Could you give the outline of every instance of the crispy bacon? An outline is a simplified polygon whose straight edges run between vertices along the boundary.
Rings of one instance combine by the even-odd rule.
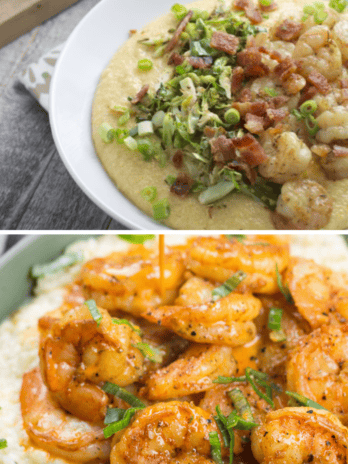
[[[246,133],[243,137],[231,139],[235,148],[239,150],[242,160],[249,164],[252,168],[257,166],[266,161],[268,157],[264,150],[258,141],[250,133]]]
[[[269,106],[272,108],[277,109],[283,106],[289,101],[290,97],[284,95],[280,95],[280,96],[273,97],[268,100]]]
[[[194,183],[194,181],[191,177],[184,173],[180,173],[182,174],[179,174],[174,183],[170,188],[170,192],[178,196],[183,197],[187,197]]]
[[[257,65],[261,63],[262,61],[262,56],[258,47],[251,47],[245,49],[237,54],[237,61],[238,65],[244,67],[252,65]]]
[[[205,136],[209,138],[213,138],[214,137],[216,133],[216,129],[210,126],[205,126],[203,130]]]
[[[238,160],[233,160],[232,162],[228,163],[228,167],[239,172],[244,173],[249,181],[252,185],[256,182],[257,177],[257,173],[255,169],[251,168],[249,164],[242,162]]]
[[[172,65],[176,66],[180,65],[185,61],[185,57],[184,57],[178,53],[177,52],[173,52],[170,56],[168,60],[168,65]]]
[[[250,65],[244,68],[244,73],[246,77],[262,77],[268,75],[270,71],[268,67],[268,66],[261,62],[261,63],[254,65]]]
[[[244,103],[245,102],[251,102],[253,98],[253,96],[251,90],[247,88],[244,88],[240,93],[238,97],[238,102]]]
[[[167,45],[164,52],[167,53],[173,50],[179,41],[181,35],[184,30],[191,19],[193,15],[193,11],[189,10],[187,14],[180,23],[177,28],[172,38]]]
[[[310,100],[318,93],[318,91],[315,86],[311,86],[307,83],[301,95],[300,99],[298,103],[298,106],[301,106],[305,101]]]
[[[266,122],[264,118],[250,113],[247,113],[245,117],[246,122],[244,126],[246,130],[254,134],[257,134],[263,132]]]
[[[325,76],[323,75],[319,72],[315,70],[313,70],[309,75],[306,80],[316,87],[321,94],[325,95],[331,92],[332,88]]]
[[[238,110],[238,111],[242,117],[245,117],[247,113],[249,113],[257,116],[261,116],[265,115],[268,106],[267,102],[263,101],[259,101],[255,102],[234,102],[232,103],[232,107]]]
[[[260,10],[256,7],[252,1],[253,0],[235,0],[234,3],[234,7],[239,10],[243,10],[244,11],[246,16],[253,24],[257,24],[262,22],[262,16]]]
[[[275,32],[275,36],[280,39],[286,41],[290,41],[298,39],[299,36],[303,28],[303,24],[293,21],[286,19],[278,26]]]
[[[216,163],[221,163],[225,164],[228,161],[233,160],[235,156],[235,152],[232,140],[223,135],[220,136],[209,141],[211,147],[211,151],[213,155],[213,158]]]
[[[233,94],[237,93],[240,89],[242,85],[244,78],[244,72],[242,67],[239,66],[235,68],[234,67],[233,71],[231,83],[231,93]]]
[[[274,72],[278,78],[282,81],[286,80],[291,74],[296,72],[297,70],[297,66],[295,62],[292,58],[288,57],[282,61],[275,67]]]
[[[274,0],[270,5],[266,6],[262,5],[259,0],[259,8],[260,8],[262,12],[266,13],[270,12],[275,11],[278,7],[277,3]]]
[[[149,89],[149,85],[144,85],[141,89],[131,101],[131,104],[135,105],[136,104],[140,102],[144,97],[147,93]]]
[[[268,117],[271,121],[273,123],[277,123],[289,115],[289,113],[288,109],[284,108],[276,109],[270,108],[266,110],[266,112]]]
[[[191,66],[196,69],[206,69],[211,67],[213,63],[213,58],[209,56],[201,57],[196,57],[192,56],[188,58],[188,61]]]
[[[183,164],[183,153],[181,150],[177,150],[173,156],[172,159],[173,164],[176,169],[181,169]]]
[[[338,146],[339,145],[334,145],[333,148],[333,153],[335,157],[348,157],[348,147]]]
[[[210,47],[226,53],[230,55],[235,55],[238,49],[239,43],[239,38],[231,34],[221,31],[215,31],[212,36],[210,43]]]

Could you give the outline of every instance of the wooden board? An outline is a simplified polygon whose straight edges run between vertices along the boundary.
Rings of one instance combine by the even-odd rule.
[[[12,41],[16,38],[32,29],[41,23],[79,0],[0,0],[0,48]]]

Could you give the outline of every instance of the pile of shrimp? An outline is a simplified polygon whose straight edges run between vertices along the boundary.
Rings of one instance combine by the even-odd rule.
[[[348,276],[331,270],[306,259],[290,256],[288,239],[280,236],[226,236],[189,238],[184,246],[165,247],[163,280],[161,286],[158,252],[155,246],[131,245],[128,251],[85,262],[73,283],[67,286],[63,305],[39,319],[39,340],[38,367],[24,375],[20,396],[23,424],[29,439],[28,443],[70,463],[149,464],[220,464],[232,462],[236,464],[348,464],[348,280]],[[220,418],[230,418],[233,414],[252,422],[251,426],[233,428],[234,441],[227,442]],[[103,433],[110,425],[109,414],[121,412],[129,418],[112,433]],[[278,329],[268,329],[269,313],[272,308],[282,309]],[[250,379],[250,371],[262,379],[258,389]],[[128,393],[132,397],[116,394],[114,389]],[[219,453],[213,445],[212,436],[217,440]],[[243,408],[236,399],[236,393],[242,398]],[[240,279],[226,290],[236,276]]]

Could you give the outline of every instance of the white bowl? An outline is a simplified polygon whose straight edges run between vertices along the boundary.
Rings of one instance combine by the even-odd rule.
[[[116,186],[107,175],[95,152],[91,136],[91,112],[93,96],[101,74],[115,52],[127,38],[131,29],[139,29],[160,15],[168,11],[175,1],[171,0],[125,0],[102,0],[81,21],[70,36],[61,54],[56,66],[50,89],[50,120],[53,136],[59,153],[67,169],[75,181],[91,200],[111,216],[132,229],[162,230],[168,228],[157,223],[142,212],[117,190]]]

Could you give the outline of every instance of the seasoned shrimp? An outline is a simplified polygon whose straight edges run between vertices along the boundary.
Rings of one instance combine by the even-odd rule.
[[[325,172],[326,176],[331,180],[339,180],[344,179],[348,177],[348,157],[342,157],[336,156],[334,152],[330,148],[328,154],[323,157],[319,157],[319,162]]]
[[[251,443],[254,456],[260,464],[303,464],[307,463],[318,464],[348,464],[348,431],[332,413],[323,410],[300,407],[298,408],[286,408],[268,413],[265,418],[263,424],[253,430]]]
[[[266,239],[257,238],[249,240],[248,239],[240,241],[222,236],[218,238],[210,237],[200,237],[193,241],[192,245],[189,250],[189,256],[188,267],[194,274],[212,281],[223,282],[233,275],[236,271],[243,270],[247,275],[246,279],[237,288],[237,292],[249,291],[260,293],[272,294],[277,292],[278,288],[276,280],[276,263],[280,272],[285,269],[289,258],[289,247],[285,244],[270,243]]]
[[[288,390],[294,391],[303,395],[311,399],[320,404],[338,416],[344,424],[348,424],[348,324],[340,325],[323,326],[317,329],[307,336],[299,341],[298,346],[290,353],[290,357],[287,366],[287,380]]]
[[[262,176],[274,182],[283,183],[295,178],[304,171],[305,171],[312,158],[311,152],[304,142],[302,142],[294,132],[283,132],[271,138],[267,130],[262,134],[261,143],[268,156],[267,160],[259,166],[259,171]]]
[[[115,324],[106,310],[98,308],[102,318],[99,325],[93,319],[86,304],[68,311],[61,319],[41,318],[39,324],[41,332],[40,349],[40,364],[44,381],[51,393],[63,408],[82,419],[97,422],[104,418],[109,401],[107,396],[99,386],[103,382],[109,381],[124,386],[131,384],[141,376],[143,365],[143,355],[134,346],[141,341],[140,337],[129,325]]]
[[[182,286],[179,291],[179,294],[174,303],[176,305],[181,306],[194,305],[198,305],[206,303],[211,301],[212,296],[212,292],[216,286],[215,286],[210,282],[206,280],[195,276],[188,279]]]
[[[129,427],[125,429],[123,433],[114,439],[110,458],[110,464],[168,464],[172,463],[189,464],[213,464],[214,462],[211,457],[211,448],[209,440],[209,433],[218,432],[222,444],[222,439],[217,425],[210,414],[202,409],[185,402],[172,401],[165,403],[160,403],[146,408],[136,414],[135,418]]]
[[[329,196],[325,188],[316,182],[309,180],[300,180],[296,181],[289,181],[284,184],[281,190],[281,193],[277,200],[276,213],[280,216],[275,216],[274,220],[277,228],[282,229],[291,229],[314,230],[323,228],[330,220],[333,207],[333,201]]]
[[[319,128],[319,130],[316,135],[316,138],[320,143],[329,144],[334,141],[339,140],[344,140],[348,139],[348,113],[347,109],[343,106],[336,106],[327,110],[322,113],[317,117],[317,121]]]
[[[304,32],[297,41],[293,54],[293,58],[298,61],[300,67],[300,71],[306,78],[313,71],[318,71],[330,81],[334,80],[341,75],[342,69],[342,56],[339,47],[333,38],[332,34],[327,26],[321,25],[316,25]]]
[[[255,337],[256,331],[255,326],[252,321],[259,313],[261,308],[261,304],[259,300],[250,294],[239,294],[233,292],[215,302],[211,301],[205,304],[199,305],[177,306],[166,306],[151,310],[145,316],[149,321],[157,323],[172,330],[184,338],[190,340],[200,343],[209,343],[223,345],[237,346],[242,345],[250,341]]]
[[[346,62],[348,59],[348,20],[344,20],[338,21],[333,28],[333,38],[338,45],[340,49],[343,58]]]
[[[95,299],[97,304],[109,310],[123,310],[138,315],[149,308],[163,304],[167,304],[174,300],[177,289],[182,282],[184,269],[183,258],[183,253],[170,250],[166,252],[164,279],[165,294],[161,295],[159,276],[159,267],[158,256],[154,255],[154,251],[136,247],[126,255],[122,253],[113,253],[105,258],[96,258],[86,263],[81,270],[81,279],[86,299],[91,298]]]
[[[209,345],[198,345],[195,344],[190,347],[174,362],[168,366],[159,370],[151,375],[147,382],[146,386],[141,393],[151,400],[165,400],[184,396],[205,391],[213,387],[213,381],[220,375],[230,376],[236,374],[237,365],[233,355],[232,347]]]
[[[40,371],[37,367],[24,375],[20,396],[20,400],[24,427],[31,440],[39,447],[53,454],[71,461],[81,463],[93,461],[102,462],[108,462],[110,451],[110,440],[105,440],[102,428],[98,426],[81,420],[71,415],[62,409],[51,396],[43,382]]]

